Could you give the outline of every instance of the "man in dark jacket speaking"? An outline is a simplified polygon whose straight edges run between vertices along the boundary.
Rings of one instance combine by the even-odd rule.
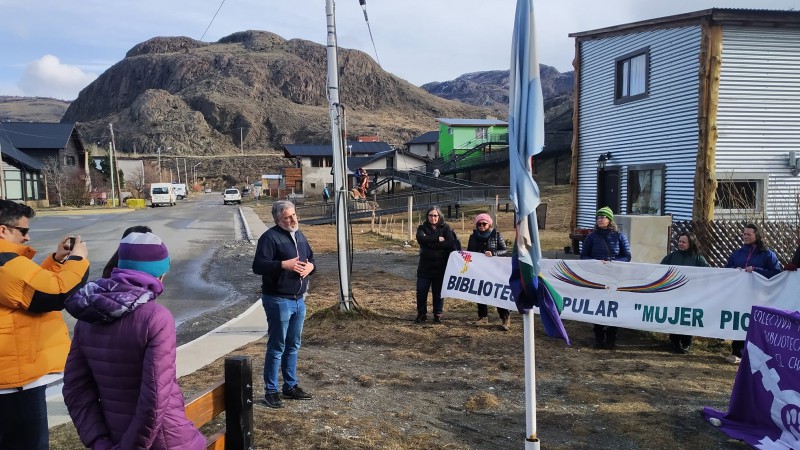
[[[282,408],[281,391],[284,398],[302,400],[311,399],[311,395],[300,388],[296,376],[297,354],[301,344],[301,336],[306,310],[304,299],[309,283],[308,276],[315,271],[315,262],[313,252],[305,236],[300,232],[294,205],[288,201],[276,201],[272,207],[272,214],[276,225],[268,229],[259,239],[253,263],[253,272],[262,276],[262,303],[266,313],[268,328],[268,338],[264,365],[265,405],[272,408]],[[280,392],[278,388],[278,376],[279,368],[283,375],[283,384]]]

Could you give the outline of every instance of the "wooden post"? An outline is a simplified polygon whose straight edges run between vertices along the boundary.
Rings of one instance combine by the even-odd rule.
[[[252,449],[254,444],[253,427],[253,395],[252,362],[250,357],[239,356],[225,358],[225,397],[226,419],[225,450],[241,450]]]
[[[580,54],[582,39],[576,39],[575,44],[575,59],[573,60],[574,74],[573,105],[573,137],[571,145],[571,159],[570,180],[572,196],[572,203],[570,225],[570,231],[573,231],[577,226],[578,197],[577,193],[579,151],[580,146],[579,133],[580,104],[579,100],[580,96],[580,85],[581,65]],[[516,227],[516,218],[514,217],[514,223]],[[506,211],[508,211],[508,204],[506,204]],[[586,201],[592,201],[587,199]]]
[[[717,116],[722,50],[722,30],[721,25],[702,24],[701,40],[699,82],[700,90],[698,121],[699,128],[697,158],[694,185],[693,220],[709,221],[714,219],[714,204],[717,185],[716,169]]]
[[[408,223],[409,221],[408,230],[408,239],[410,243],[414,238],[413,221],[413,196],[408,196]]]

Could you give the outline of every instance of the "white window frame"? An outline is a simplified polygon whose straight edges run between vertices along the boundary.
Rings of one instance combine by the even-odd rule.
[[[756,192],[754,198],[755,203],[754,208],[723,208],[717,206],[718,200],[715,192],[715,201],[714,218],[721,219],[735,220],[745,218],[752,219],[756,217],[763,218],[766,214],[766,204],[768,181],[768,175],[763,173],[743,172],[717,172],[717,191],[723,183],[738,182],[754,182],[756,185]]]

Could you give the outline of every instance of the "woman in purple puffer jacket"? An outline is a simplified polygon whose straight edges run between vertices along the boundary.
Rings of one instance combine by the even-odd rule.
[[[169,258],[166,246],[152,233],[133,232],[122,238],[119,248],[117,268],[112,270],[110,276],[88,283],[65,303],[66,310],[78,320],[65,369],[63,395],[70,415],[83,444],[93,449],[179,449],[192,450],[205,448],[205,438],[185,416],[183,396],[176,380],[176,336],[174,319],[167,309],[154,301],[163,290],[162,278],[169,268]]]

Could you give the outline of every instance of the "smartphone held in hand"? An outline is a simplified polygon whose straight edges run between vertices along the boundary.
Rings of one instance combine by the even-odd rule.
[[[72,250],[74,247],[76,241],[76,237],[72,236],[69,236],[64,244],[65,251],[66,250]]]

